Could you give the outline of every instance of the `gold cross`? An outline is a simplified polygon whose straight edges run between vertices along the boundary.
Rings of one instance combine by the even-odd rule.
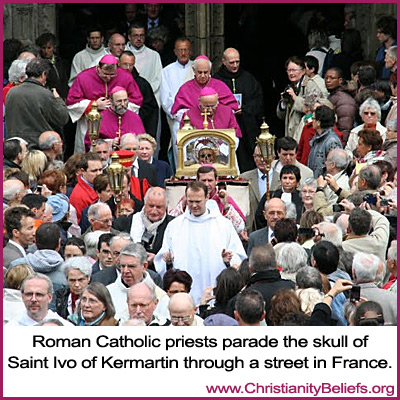
[[[200,114],[203,116],[204,116],[203,129],[208,129],[208,119],[207,121],[208,116],[212,115],[211,113],[206,110]]]
[[[121,126],[122,118],[119,114],[118,117],[118,137],[120,140],[121,136]]]

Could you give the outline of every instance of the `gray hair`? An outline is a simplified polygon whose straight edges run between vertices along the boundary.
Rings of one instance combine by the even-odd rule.
[[[270,201],[273,199],[268,199],[270,200],[266,200],[264,204],[264,210],[266,210],[270,203]],[[279,199],[283,203],[285,211],[286,214],[287,212],[287,205],[283,200]],[[274,199],[276,199],[275,197]],[[289,218],[288,216],[287,218]]]
[[[310,266],[304,266],[297,271],[296,278],[296,284],[299,289],[313,288],[317,289],[321,291],[323,290],[323,284],[321,275],[318,269]]]
[[[92,271],[92,265],[88,259],[89,258],[85,257],[81,256],[82,257],[72,257],[65,261],[62,265],[62,269],[67,279],[68,279],[68,275],[70,271],[76,269],[80,271],[86,276],[90,278]]]
[[[335,245],[335,246],[340,247],[342,246],[343,238],[342,232],[340,228],[335,224],[327,222],[322,222],[317,225],[324,234],[324,235],[321,240],[325,240],[330,242]]]
[[[387,253],[387,259],[390,260],[396,261],[397,259],[397,240],[393,240],[391,243]]]
[[[111,238],[109,246],[112,246],[114,242],[114,241],[118,240],[123,239],[129,242],[129,243],[133,243],[133,241],[131,237],[128,233],[124,232],[121,232],[121,233]]]
[[[16,179],[7,179],[3,184],[3,197],[6,201],[10,201],[15,199],[15,198],[20,192],[25,191],[25,190],[24,186],[22,182]]]
[[[19,79],[22,78],[25,80],[27,78],[26,71],[26,67],[28,63],[28,62],[32,59],[28,58],[26,59],[18,60],[18,59],[13,61],[8,71],[9,79],[9,81],[16,84],[20,83]]]
[[[393,46],[389,47],[386,51],[386,54],[390,57],[391,57],[397,60],[397,46]]]
[[[334,162],[336,167],[340,170],[345,170],[350,162],[348,154],[345,150],[339,149],[334,149],[329,152],[328,155],[327,159],[329,159],[329,161]]]
[[[386,124],[386,128],[389,129],[394,130],[392,131],[397,132],[397,118],[395,118],[388,120],[388,122]]]
[[[120,148],[122,149],[124,147],[125,143],[128,139],[130,139],[134,138],[136,142],[137,143],[138,143],[136,134],[131,133],[126,133],[124,136],[123,134],[120,140]]]
[[[128,303],[129,301],[130,294],[133,288],[138,285],[145,285],[149,289],[151,296],[151,300],[154,301],[157,299],[156,290],[156,286],[152,280],[143,280],[145,281],[138,282],[134,284],[129,288],[127,298]]]
[[[153,149],[156,149],[157,145],[155,138],[150,135],[146,133],[144,133],[137,136],[138,143],[140,144],[141,141],[147,141],[152,144]]]
[[[164,194],[164,202],[166,207],[167,205],[167,199],[165,190],[159,187],[155,186],[154,187],[150,187],[147,191],[144,197],[144,204],[146,204],[150,195],[155,191],[160,192],[159,188],[160,189],[162,189]]]
[[[317,180],[311,177],[307,177],[304,181],[303,180],[300,186],[300,190],[301,190],[305,187],[313,187],[315,190],[317,187]]]
[[[381,109],[379,104],[376,100],[371,97],[368,97],[361,105],[359,110],[359,114],[362,118],[363,112],[364,112],[366,108],[371,108],[375,110],[377,114],[378,120],[379,122],[381,119]]]
[[[95,142],[95,146],[103,144],[106,144],[108,147],[108,144],[106,140],[99,138],[101,139],[97,139]]]
[[[376,277],[379,266],[380,260],[378,257],[372,254],[357,252],[354,255],[352,267],[354,280],[357,283],[361,283],[374,282]]]
[[[324,295],[321,291],[315,288],[307,288],[305,289],[299,289],[295,291],[296,295],[297,295],[301,302],[301,308],[303,312],[307,315],[311,316],[312,313],[316,304],[320,303],[323,301]]]
[[[286,218],[296,220],[297,218],[297,212],[295,204],[292,202],[288,203],[286,203]]]
[[[86,255],[92,258],[96,258],[97,256],[97,249],[99,238],[99,237],[106,232],[102,231],[98,231],[100,230],[92,232],[87,233],[84,237],[84,241],[86,248]]]
[[[60,139],[59,135],[55,132],[51,134],[46,134],[45,139],[43,139],[43,135],[42,133],[39,137],[39,149],[42,150],[48,150],[52,148],[53,146],[54,145],[58,143]]]
[[[95,203],[90,206],[88,210],[88,217],[89,221],[99,219],[101,211],[104,209],[110,210],[111,211],[109,206],[105,203]]]
[[[249,266],[254,273],[262,272],[269,270],[276,270],[277,266],[276,265],[276,255],[273,247],[269,242],[267,245],[263,245],[255,247],[252,250],[249,257]]]
[[[138,259],[141,265],[143,265],[147,260],[148,256],[146,251],[142,244],[138,243],[131,243],[133,244],[129,244],[123,248],[120,254],[120,257],[124,255],[134,257]]]
[[[59,326],[64,326],[63,322],[59,320],[54,318],[49,318],[51,319],[45,319],[43,320],[35,326],[43,326],[47,324],[53,324]]]
[[[195,59],[192,64],[192,68],[194,72],[197,68],[197,65],[198,61],[203,60],[205,59],[198,59],[200,60]],[[212,65],[212,64],[210,60],[208,60],[209,64],[209,69],[211,73]]]
[[[22,282],[20,290],[22,294],[23,293],[27,282],[34,279],[37,279],[46,281],[48,285],[47,294],[52,294],[53,292],[53,284],[49,277],[47,275],[40,273],[34,273],[34,274],[27,277],[26,276],[25,280]]]
[[[186,293],[175,293],[173,296],[172,295],[168,304],[168,308],[170,311],[170,307],[171,303],[177,302],[178,304],[182,304],[182,302],[186,302],[194,309],[196,306],[196,304],[193,298],[190,294]]]
[[[280,249],[277,255],[277,263],[282,269],[282,273],[294,274],[301,268],[307,265],[307,260],[308,258],[307,253],[302,246],[295,242],[291,242],[289,243],[284,243]],[[294,275],[293,278],[294,281]]]

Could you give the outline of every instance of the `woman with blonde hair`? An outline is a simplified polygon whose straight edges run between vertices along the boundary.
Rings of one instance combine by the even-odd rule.
[[[32,150],[28,152],[21,165],[21,169],[28,174],[32,191],[36,191],[37,182],[40,177],[47,167],[47,158],[44,152],[37,150]]]
[[[25,311],[25,307],[22,298],[22,294],[20,290],[22,283],[28,276],[33,275],[34,272],[30,266],[26,264],[19,264],[7,270],[4,277],[6,286],[3,290],[3,325],[12,320],[20,318]]]

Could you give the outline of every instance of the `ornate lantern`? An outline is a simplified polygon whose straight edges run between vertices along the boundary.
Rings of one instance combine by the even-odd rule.
[[[186,114],[184,118],[183,119],[184,122],[182,127],[181,130],[185,130],[187,131],[192,130],[194,129],[190,122],[190,117]]]
[[[271,164],[275,157],[274,150],[275,136],[269,132],[269,127],[264,120],[260,128],[261,132],[260,136],[256,140],[257,144],[259,147],[265,164],[265,168],[267,172],[266,183],[266,197],[268,201],[270,199],[269,178],[269,172],[271,168]]]
[[[98,138],[100,130],[101,119],[102,119],[101,115],[98,110],[97,105],[97,104],[94,100],[92,103],[90,112],[86,115],[86,117],[88,124],[88,131],[89,137],[91,140],[92,147],[94,146],[96,141]]]
[[[120,163],[118,154],[114,152],[111,156],[111,164],[106,169],[106,171],[111,190],[114,192],[117,204],[119,210],[120,203],[123,184],[124,167]]]

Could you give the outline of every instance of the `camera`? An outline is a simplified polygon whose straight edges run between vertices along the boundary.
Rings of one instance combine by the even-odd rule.
[[[386,206],[390,205],[390,200],[388,199],[381,199],[380,201],[380,205],[382,206]]]
[[[152,248],[153,241],[154,237],[154,234],[146,230],[145,231],[142,236],[141,240],[141,244],[143,245],[146,250],[146,251],[150,251]]]
[[[345,210],[344,206],[343,206],[339,204],[333,204],[332,208],[334,213],[339,212],[341,212]]]
[[[373,194],[367,194],[363,197],[363,201],[367,202],[368,204],[375,205],[377,204],[377,197]]]
[[[291,102],[293,101],[291,96],[288,92],[288,89],[292,88],[289,84],[284,90],[283,94],[282,95],[282,100],[287,103]]]
[[[314,236],[314,229],[312,228],[307,228],[301,227],[299,228],[298,229],[298,235],[304,234],[305,235]]]
[[[352,302],[359,301],[360,299],[360,286],[353,285],[350,291],[350,301]]]

